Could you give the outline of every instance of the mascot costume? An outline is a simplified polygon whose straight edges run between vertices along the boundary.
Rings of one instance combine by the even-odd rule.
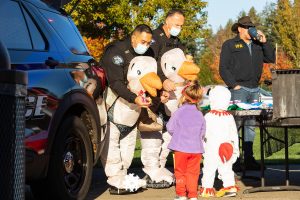
[[[161,131],[153,132],[141,132],[141,145],[142,143],[141,159],[144,166],[143,171],[147,174],[146,178],[147,182],[147,187],[154,188],[165,188],[169,187],[173,184],[174,178],[173,174],[167,169],[165,167],[169,150],[167,147],[171,139],[171,135],[165,130]],[[187,60],[182,49],[176,48],[165,52],[161,58],[161,67],[163,72],[166,77],[175,83],[176,87],[175,91],[170,92],[170,96],[169,101],[165,104],[165,108],[164,116],[160,113],[158,120],[161,123],[165,125],[166,123],[165,119],[170,117],[172,113],[178,109],[179,99],[181,95],[182,90],[185,86],[187,80],[193,80],[197,79],[197,75],[200,71],[199,67],[192,62],[188,61]]]
[[[235,184],[234,173],[232,169],[233,164],[239,155],[238,135],[234,117],[230,113],[226,111],[229,105],[231,94],[229,90],[222,86],[217,86],[211,90],[209,94],[209,98],[211,110],[205,116],[206,124],[205,145],[204,162],[202,182],[202,187],[200,192],[200,196],[207,197],[215,196],[214,183],[216,171],[218,169],[219,178],[223,183],[223,188],[215,195],[219,197],[224,196],[236,196],[237,190]]]
[[[108,122],[107,126],[105,144],[101,157],[103,167],[108,178],[107,182],[110,186],[110,194],[125,194],[137,191],[140,188],[146,186],[146,181],[138,178],[132,174],[127,175],[127,170],[131,164],[133,157],[136,143],[137,129],[136,125],[142,108],[135,104],[131,103],[120,97],[108,87],[104,95],[108,113]],[[139,56],[132,59],[129,65],[127,74],[128,88],[134,93],[138,95],[142,95],[146,101],[145,91],[147,92],[152,96],[157,96],[157,90],[159,90],[163,87],[160,79],[157,75],[157,64],[154,58],[146,56]]]

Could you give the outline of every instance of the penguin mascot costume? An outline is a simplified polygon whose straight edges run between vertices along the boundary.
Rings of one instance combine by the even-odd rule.
[[[146,181],[138,178],[140,177],[131,174],[127,175],[127,170],[131,164],[134,155],[137,133],[137,122],[142,108],[135,104],[130,103],[121,97],[117,96],[115,92],[108,87],[105,92],[104,97],[105,95],[106,108],[108,111],[108,119],[104,145],[101,157],[102,164],[104,168],[106,175],[108,178],[107,182],[110,186],[110,194],[126,194],[138,191],[138,189],[146,186]],[[130,61],[127,74],[128,88],[137,95],[142,95],[146,101],[147,99],[144,93],[148,92],[152,96],[157,96],[157,91],[163,87],[160,79],[157,74],[157,63],[154,58],[147,56],[137,56]]]

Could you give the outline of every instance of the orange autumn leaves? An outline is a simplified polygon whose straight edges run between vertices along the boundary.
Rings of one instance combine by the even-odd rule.
[[[91,55],[98,61],[99,61],[103,53],[105,47],[109,42],[110,41],[103,38],[94,38],[88,37],[90,38],[84,37],[83,38],[85,43],[88,48]]]

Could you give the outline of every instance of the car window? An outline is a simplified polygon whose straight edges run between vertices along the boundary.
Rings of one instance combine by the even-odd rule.
[[[32,19],[26,11],[24,12],[25,16],[29,29],[32,40],[33,45],[33,49],[38,50],[45,50],[46,48],[46,44],[43,37],[40,32],[38,28],[36,26]]]
[[[42,14],[46,17],[47,20],[60,36],[61,38],[70,50],[72,52],[75,54],[83,54],[88,55],[87,49],[86,48],[81,39],[81,36],[77,33],[76,29],[73,25],[69,18],[60,14],[44,10],[41,9]]]
[[[16,49],[32,49],[31,41],[29,35],[24,17],[20,7],[19,3],[18,3],[14,1],[0,1],[0,35],[0,39],[3,41],[7,48]]]

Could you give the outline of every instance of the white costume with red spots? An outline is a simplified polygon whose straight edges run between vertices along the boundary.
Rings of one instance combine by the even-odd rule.
[[[224,188],[230,187],[235,185],[234,173],[232,169],[232,165],[236,160],[239,154],[238,135],[236,126],[234,118],[230,113],[226,111],[228,107],[231,96],[230,91],[226,88],[222,86],[217,86],[210,91],[209,98],[211,109],[212,110],[205,115],[206,124],[205,145],[204,163],[203,171],[202,186],[204,193],[208,193],[212,192],[212,187],[213,189],[216,170],[218,170],[219,176],[223,182]],[[227,161],[222,162],[220,155],[220,145],[223,143],[228,143],[232,145],[233,152],[231,152],[231,155]],[[206,196],[203,193],[202,196]]]

